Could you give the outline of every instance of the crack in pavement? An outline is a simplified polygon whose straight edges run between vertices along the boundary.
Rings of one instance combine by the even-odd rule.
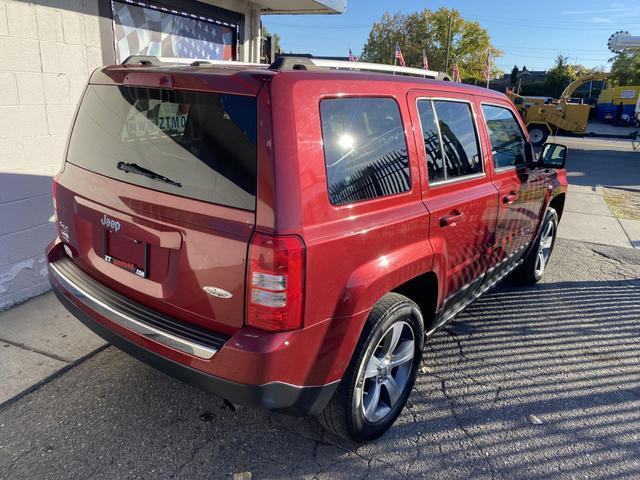
[[[47,352],[27,345],[19,342],[16,342],[2,338],[0,338],[0,342],[2,342],[24,350],[39,354],[67,364],[73,363],[73,360],[58,355],[54,353]]]
[[[460,429],[480,454],[490,471],[492,480],[495,480],[496,474],[494,467],[490,460],[490,457],[484,450],[476,440],[474,435],[463,424],[455,408],[455,400],[447,393],[446,384],[446,380],[442,379],[441,384],[441,390],[443,394],[448,400],[449,406],[455,422]]]

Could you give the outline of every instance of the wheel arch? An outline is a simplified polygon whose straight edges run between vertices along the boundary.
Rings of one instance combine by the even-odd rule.
[[[438,300],[438,278],[434,271],[427,271],[395,287],[392,291],[405,296],[417,304],[422,313],[424,323],[425,331],[429,331],[435,322]]]
[[[404,245],[397,249],[382,255],[377,255],[354,270],[349,276],[334,312],[334,317],[344,317],[370,311],[373,307],[385,294],[392,292],[401,287],[407,289],[411,283],[422,276],[427,274],[436,275],[433,271],[435,260],[434,251],[430,243],[425,238],[419,241]]]
[[[423,241],[418,244],[407,245],[396,251],[384,256],[383,262],[378,258],[363,265],[354,271],[350,277],[341,296],[341,301],[335,308],[334,319],[350,319],[335,353],[342,358],[340,369],[341,376],[352,357],[357,344],[363,333],[364,327],[374,306],[388,293],[399,293],[414,301],[420,308],[426,329],[433,320],[441,283],[432,268],[434,263],[433,251],[428,243]],[[421,291],[427,292],[427,298],[421,298]]]
[[[549,203],[549,207],[553,208],[557,212],[559,221],[562,217],[566,199],[566,193],[560,193],[551,199]]]

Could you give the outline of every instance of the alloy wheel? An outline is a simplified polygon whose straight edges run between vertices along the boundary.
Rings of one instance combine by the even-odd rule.
[[[543,275],[550,256],[554,238],[555,226],[553,221],[549,220],[545,226],[540,241],[536,260],[535,271],[536,275],[540,277]]]
[[[401,398],[408,383],[416,350],[416,343],[413,330],[407,322],[401,321],[394,324],[385,332],[369,359],[365,359],[361,368],[361,379],[355,393],[360,395],[362,412],[366,420],[373,422],[378,422],[388,415]]]

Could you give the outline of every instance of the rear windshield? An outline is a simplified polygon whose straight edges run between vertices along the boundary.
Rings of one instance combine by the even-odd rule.
[[[79,111],[70,142],[67,161],[82,168],[125,182],[147,188],[181,196],[247,210],[255,210],[256,173],[256,98],[245,96],[133,87],[92,85],[88,89]]]

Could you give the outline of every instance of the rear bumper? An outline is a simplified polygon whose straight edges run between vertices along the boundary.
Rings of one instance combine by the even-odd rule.
[[[326,385],[300,386],[278,381],[257,385],[240,383],[219,377],[176,361],[141,345],[111,328],[102,319],[115,323],[119,327],[144,338],[149,345],[149,340],[201,359],[213,358],[224,345],[226,338],[192,329],[182,331],[178,322],[172,323],[170,318],[133,302],[128,302],[116,293],[97,283],[93,286],[84,282],[79,273],[77,277],[60,262],[71,262],[67,259],[49,263],[49,275],[55,295],[70,312],[91,330],[112,344],[141,361],[182,381],[226,399],[235,404],[263,408],[297,416],[318,414],[330,399],[338,385],[337,381]]]

